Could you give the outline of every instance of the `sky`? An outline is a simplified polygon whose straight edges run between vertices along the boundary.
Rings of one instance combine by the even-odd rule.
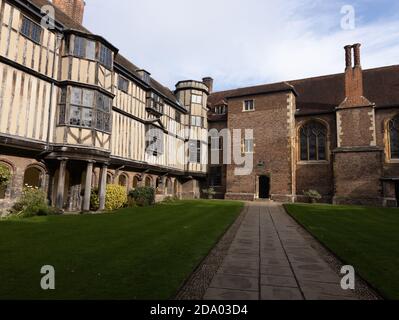
[[[348,44],[360,43],[363,69],[399,64],[399,0],[360,0],[346,1],[328,0],[134,0],[86,0],[86,7],[84,25],[92,32],[103,36],[119,49],[121,53],[135,64],[151,73],[153,77],[172,90],[178,81],[188,79],[200,80],[204,77],[211,76],[214,80],[215,90],[221,90],[343,72],[344,68],[344,46]]]

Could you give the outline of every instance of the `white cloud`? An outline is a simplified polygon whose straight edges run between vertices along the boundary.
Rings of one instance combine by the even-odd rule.
[[[341,8],[344,3],[339,4],[334,1],[308,0],[265,1],[261,0],[171,0],[167,1],[159,0],[134,1],[130,0],[87,0],[85,23],[92,32],[103,35],[120,49],[121,53],[138,65],[150,71],[157,80],[172,88],[179,79],[200,79],[204,76],[212,76],[215,80],[216,89],[221,89],[342,72],[344,68],[344,45],[357,42],[363,43],[362,61],[365,68],[399,63],[399,19],[372,20],[369,24],[367,17],[357,17],[357,26],[355,30],[345,31],[340,28]]]

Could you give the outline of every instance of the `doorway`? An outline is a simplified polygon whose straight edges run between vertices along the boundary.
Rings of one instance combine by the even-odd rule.
[[[270,197],[270,178],[267,176],[260,176],[259,179],[259,198],[262,199],[269,199]]]
[[[395,182],[395,193],[396,195],[397,207],[399,207],[399,182]]]

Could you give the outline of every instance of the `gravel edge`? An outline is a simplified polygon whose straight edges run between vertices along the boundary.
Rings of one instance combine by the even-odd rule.
[[[202,300],[212,280],[219,269],[224,259],[227,254],[231,244],[248,210],[248,206],[245,205],[237,218],[210,252],[199,265],[179,290],[173,300]]]

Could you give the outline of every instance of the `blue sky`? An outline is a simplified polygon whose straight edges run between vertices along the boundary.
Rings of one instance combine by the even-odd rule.
[[[215,89],[219,90],[342,72],[344,68],[344,45],[358,42],[362,43],[362,68],[372,68],[386,65],[399,64],[399,0],[359,0],[355,1],[297,0],[149,0],[86,0],[85,25],[94,33],[102,35],[119,48],[121,53],[137,65],[151,72],[154,77],[165,85],[173,89],[176,82],[185,79],[200,79],[206,76],[212,76],[215,81]],[[340,12],[344,5],[350,5],[354,8],[355,18],[355,28],[350,30],[342,29],[340,20],[345,16]]]

